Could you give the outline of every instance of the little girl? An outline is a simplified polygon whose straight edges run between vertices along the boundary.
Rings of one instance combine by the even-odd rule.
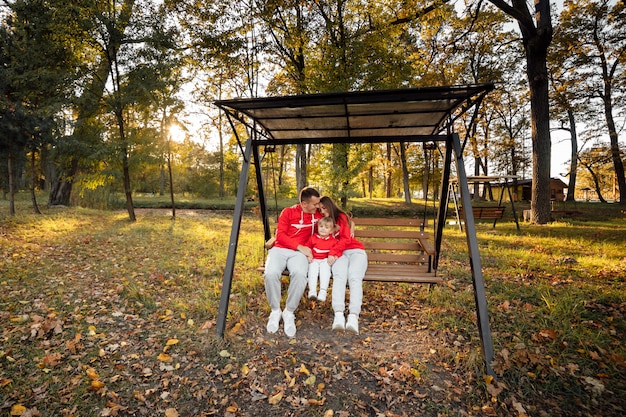
[[[337,239],[332,235],[335,228],[334,220],[329,217],[323,217],[317,221],[317,232],[310,237],[307,244],[312,250],[312,259],[309,259],[308,280],[309,291],[308,295],[309,299],[325,302],[331,275],[331,267],[328,263],[327,259],[330,252],[337,242]],[[320,289],[317,294],[317,285],[319,275]]]

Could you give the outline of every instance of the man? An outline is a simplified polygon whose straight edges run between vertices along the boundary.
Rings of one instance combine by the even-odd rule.
[[[310,187],[306,187],[300,191],[299,204],[284,209],[279,216],[274,245],[268,252],[265,267],[265,286],[266,294],[271,310],[267,326],[268,333],[274,333],[278,330],[281,318],[284,324],[284,332],[290,338],[294,337],[296,333],[295,317],[294,313],[306,288],[309,261],[313,259],[311,249],[305,244],[315,231],[317,220],[323,216],[318,210],[320,198],[318,191]],[[281,274],[286,268],[289,272],[289,285],[285,309],[281,312]]]

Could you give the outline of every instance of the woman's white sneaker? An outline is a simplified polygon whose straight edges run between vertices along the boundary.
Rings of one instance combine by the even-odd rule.
[[[359,333],[358,316],[355,314],[349,314],[347,320],[345,327],[346,331],[352,332],[357,334]]]
[[[332,330],[345,330],[345,317],[343,312],[336,312],[332,327]]]
[[[295,336],[296,332],[295,316],[294,313],[287,310],[284,310],[282,314],[282,318],[284,323],[284,331],[286,335],[290,338],[292,338]]]

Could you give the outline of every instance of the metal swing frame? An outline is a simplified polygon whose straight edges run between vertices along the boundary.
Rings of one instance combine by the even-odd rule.
[[[265,240],[271,237],[259,152],[259,146],[291,144],[433,142],[444,145],[444,163],[441,181],[439,205],[436,215],[434,236],[436,253],[432,268],[437,269],[448,203],[448,193],[453,162],[456,170],[463,208],[472,206],[459,136],[453,130],[454,122],[469,109],[480,104],[484,96],[495,88],[493,83],[471,85],[416,88],[392,90],[349,92],[246,99],[219,100],[213,103],[225,112],[242,151],[243,159],[239,182],[216,326],[217,337],[223,338],[225,330],[247,184],[251,164],[254,164]],[[491,365],[494,355],[484,283],[473,214],[471,210],[464,210],[465,229],[476,305],[477,324],[487,374],[495,375]],[[250,133],[244,143],[234,127],[236,122],[245,125]]]

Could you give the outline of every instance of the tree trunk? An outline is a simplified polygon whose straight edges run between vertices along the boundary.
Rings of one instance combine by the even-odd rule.
[[[222,199],[225,197],[225,182],[224,145],[222,118],[222,111],[220,108],[219,115],[218,131],[219,143],[219,198]]]
[[[551,221],[551,204],[550,181],[551,159],[551,143],[549,123],[548,79],[545,53],[541,54],[529,45],[527,49],[528,76],[530,88],[531,114],[532,156],[533,165],[532,170],[531,222],[539,224],[545,224]]]
[[[306,144],[296,144],[296,183],[298,191],[302,189],[306,186],[307,182],[307,169],[306,148]]]
[[[126,200],[126,206],[129,216],[129,220],[134,223],[136,220],[132,198],[132,193],[130,181],[129,165],[128,161],[127,148],[124,144],[122,148],[123,181],[124,189]]]
[[[507,14],[517,20],[520,29],[527,62],[527,76],[529,84],[531,111],[532,158],[533,162],[532,173],[531,222],[539,224],[546,224],[551,220],[550,189],[551,140],[550,136],[549,123],[548,80],[547,63],[547,51],[552,39],[553,30],[552,26],[549,0],[535,0],[532,15],[526,1],[520,0],[512,0],[511,5],[503,0],[488,0],[493,4]]]
[[[8,175],[9,197],[9,212],[11,216],[15,216],[15,195],[14,184],[13,161],[13,154],[9,150],[7,158]]]
[[[136,216],[134,211],[134,207],[132,199],[132,191],[130,179],[129,165],[128,146],[126,140],[124,128],[125,124],[121,110],[115,111],[119,130],[121,146],[122,167],[123,173],[123,186],[126,199],[126,207],[129,215],[129,219],[132,223],[136,221]]]
[[[586,165],[587,170],[588,170],[592,177],[594,182],[594,185],[598,198],[602,203],[606,203],[606,201],[603,196],[601,190],[600,182],[598,176],[592,168],[588,165]]]
[[[38,206],[35,193],[36,183],[36,168],[35,170],[36,163],[35,151],[34,148],[31,152],[31,184],[30,188],[32,205],[33,205],[33,212],[36,214],[42,214]]]
[[[411,199],[409,181],[409,174],[407,166],[406,157],[406,149],[405,151],[406,146],[404,142],[400,142],[400,151],[402,171],[403,176],[404,196],[405,203],[411,204]]]
[[[173,178],[171,162],[171,148],[170,139],[168,135],[167,145],[168,149],[167,163],[170,187],[170,195],[172,207],[172,218],[175,219],[176,217],[176,211],[174,194],[173,185]]]
[[[370,166],[368,173],[368,183],[369,181],[368,188],[368,193],[369,199],[372,199],[373,194],[374,182],[374,170],[373,166]]]
[[[569,174],[569,179],[568,190],[566,198],[566,201],[575,201],[575,190],[577,177],[578,151],[577,136],[577,132],[575,122],[574,112],[570,109],[567,110],[570,128],[571,140],[571,156]]]
[[[429,187],[430,173],[431,169],[430,162],[431,164],[430,151],[423,147],[424,163],[425,168],[422,177],[422,193],[425,203],[428,199]]]
[[[52,185],[49,197],[49,205],[56,205],[69,206],[70,202],[74,176],[77,174],[79,165],[78,158],[74,157],[70,157],[70,167],[62,169],[53,182]]]
[[[611,155],[615,171],[616,180],[618,185],[620,205],[626,205],[626,181],[624,168],[619,147],[618,136],[612,112],[612,103],[610,87],[605,84],[605,94],[603,98],[605,116],[608,129],[611,147]]]
[[[159,190],[159,194],[160,196],[164,196],[165,184],[165,169],[164,164],[161,164],[160,167],[160,173]]]

